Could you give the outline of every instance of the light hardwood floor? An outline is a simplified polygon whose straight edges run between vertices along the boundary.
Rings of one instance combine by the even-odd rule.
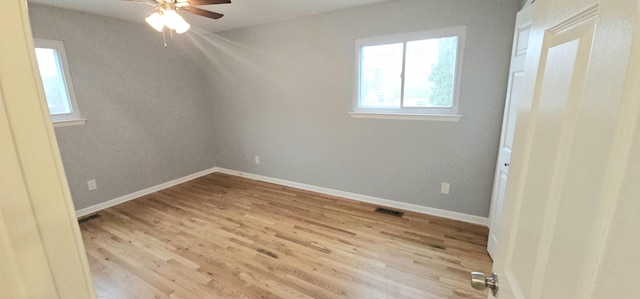
[[[98,298],[410,298],[486,298],[486,293],[474,290],[469,285],[469,271],[491,272],[491,261],[486,252],[487,228],[456,221],[410,212],[406,212],[403,218],[375,213],[373,205],[223,174],[216,173],[101,211],[101,217],[81,223],[81,228]]]

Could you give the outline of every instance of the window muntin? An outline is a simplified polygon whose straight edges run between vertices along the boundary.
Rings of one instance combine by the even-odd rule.
[[[51,118],[53,122],[77,121],[82,120],[77,106],[69,72],[63,43],[60,41],[39,39],[35,39],[35,51],[37,63],[45,94]]]
[[[457,27],[439,30],[360,40],[356,41],[356,84],[353,109],[355,113],[410,114],[414,115],[443,114],[457,114],[458,98],[465,27]]]

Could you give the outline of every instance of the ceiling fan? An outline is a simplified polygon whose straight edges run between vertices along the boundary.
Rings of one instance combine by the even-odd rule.
[[[193,14],[209,18],[216,19],[223,17],[223,14],[201,9],[194,6],[232,3],[230,0],[124,0],[135,2],[142,3],[154,6],[155,8],[152,14],[144,20],[152,27],[159,32],[164,32],[165,27],[179,34],[186,32],[191,27],[176,11],[184,11]]]

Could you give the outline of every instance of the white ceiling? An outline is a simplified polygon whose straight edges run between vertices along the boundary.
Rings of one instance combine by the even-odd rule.
[[[325,12],[344,9],[357,6],[385,1],[387,0],[232,0],[231,4],[200,6],[198,8],[214,11],[224,14],[223,18],[215,20],[182,12],[181,14],[192,26],[211,32],[215,32],[251,26],[300,17]],[[134,2],[121,0],[29,0],[30,3],[35,3],[81,11],[101,15],[139,22],[143,22],[144,18],[151,14],[154,7]]]

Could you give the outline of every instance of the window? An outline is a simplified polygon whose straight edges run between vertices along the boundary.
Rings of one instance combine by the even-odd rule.
[[[76,102],[63,43],[60,41],[39,39],[35,39],[35,54],[51,118],[55,126],[59,126],[80,124],[84,124],[85,120],[81,118]]]
[[[465,31],[465,26],[440,30],[356,40],[356,74],[352,117],[417,119],[457,121],[462,116],[458,115],[459,93]]]

